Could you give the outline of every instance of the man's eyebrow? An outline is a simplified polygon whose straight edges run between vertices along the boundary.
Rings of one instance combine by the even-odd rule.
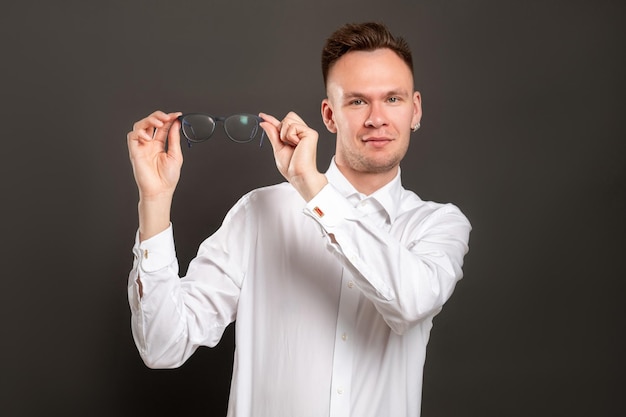
[[[402,89],[395,89],[390,91],[385,95],[390,96],[399,96],[408,97],[412,94],[406,90]]]
[[[346,92],[343,94],[343,98],[348,99],[362,97],[365,95],[363,93],[355,92]]]
[[[409,97],[410,93],[403,89],[394,89],[386,92],[380,95],[385,97],[394,96]],[[366,98],[371,96],[368,94],[356,91],[351,92],[346,92],[342,95],[345,99],[360,98],[364,97]]]

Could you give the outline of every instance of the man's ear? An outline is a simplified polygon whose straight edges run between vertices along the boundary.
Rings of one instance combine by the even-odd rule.
[[[421,94],[417,91],[416,90],[413,94],[413,115],[412,119],[411,126],[415,126],[415,125],[420,123],[422,116],[422,101]]]
[[[323,121],[328,131],[332,133],[337,133],[336,125],[334,119],[334,114],[331,106],[327,97],[321,102],[321,113]]]

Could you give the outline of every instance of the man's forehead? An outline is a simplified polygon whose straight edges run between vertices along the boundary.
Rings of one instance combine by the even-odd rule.
[[[370,51],[351,51],[339,58],[329,70],[327,82],[328,86],[339,87],[343,90],[350,92],[362,92],[366,89],[374,88],[385,90],[412,90],[413,76],[411,69],[402,58],[393,51],[387,48]]]
[[[388,48],[378,48],[380,49],[349,51],[335,61],[329,68],[329,75],[333,70],[349,68],[356,66],[369,65],[373,65],[377,64],[382,65],[396,65],[400,67],[405,67],[408,72],[411,72],[411,68],[398,53]]]

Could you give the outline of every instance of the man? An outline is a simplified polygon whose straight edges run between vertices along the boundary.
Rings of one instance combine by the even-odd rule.
[[[128,135],[130,155],[139,191],[139,229],[134,250],[136,260],[128,282],[134,340],[144,361],[149,367],[178,367],[200,346],[215,346],[227,326],[236,320],[236,346],[228,416],[324,416],[418,416],[420,412],[422,377],[426,346],[433,320],[461,277],[470,229],[469,222],[455,206],[423,201],[401,186],[399,165],[422,116],[420,93],[414,91],[411,54],[404,40],[393,37],[383,25],[370,23],[340,27],[327,41],[321,60],[327,96],[320,110],[327,129],[336,135],[336,154],[325,175],[316,169],[317,134],[293,111],[281,120],[261,112],[262,125],[272,144],[277,167],[288,182],[251,191],[230,210],[219,230],[202,243],[184,278],[179,279],[169,210],[182,163],[177,113],[156,112],[137,123]]]

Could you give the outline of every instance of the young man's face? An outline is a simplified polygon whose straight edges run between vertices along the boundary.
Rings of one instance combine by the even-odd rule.
[[[396,53],[388,49],[380,49],[372,51],[354,51],[346,54],[336,61],[329,71],[327,79],[327,98],[322,101],[322,116],[329,131],[337,134],[336,154],[335,159],[338,166],[348,176],[363,173],[387,173],[390,178],[397,172],[397,168],[408,148],[411,130],[421,119],[421,96],[413,90],[413,78],[410,68]]]

